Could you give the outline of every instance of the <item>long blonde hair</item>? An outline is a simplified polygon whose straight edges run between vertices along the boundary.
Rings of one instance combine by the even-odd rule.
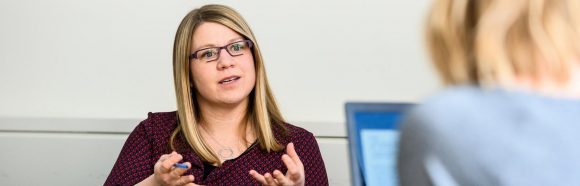
[[[175,150],[174,141],[177,135],[181,132],[190,146],[204,162],[216,163],[221,167],[221,162],[217,156],[202,138],[198,127],[201,117],[198,103],[191,95],[196,93],[190,77],[190,61],[188,57],[192,51],[193,34],[198,25],[204,22],[212,22],[221,24],[233,30],[254,43],[252,52],[254,59],[256,75],[256,79],[255,86],[250,95],[246,118],[254,130],[259,145],[261,149],[268,152],[273,151],[281,151],[284,147],[276,139],[274,136],[273,128],[277,128],[282,131],[282,135],[285,136],[287,132],[284,126],[285,122],[279,110],[274,97],[268,83],[262,57],[257,40],[246,22],[238,12],[231,8],[223,5],[205,5],[203,7],[190,11],[183,19],[179,26],[175,37],[173,57],[173,65],[175,89],[177,101],[179,124],[170,139],[171,148]]]
[[[519,76],[529,77],[535,80],[546,78],[558,83],[569,83],[570,79],[569,68],[577,63],[580,56],[580,0],[435,0],[427,19],[426,26],[426,32],[427,45],[435,66],[444,82],[448,84],[509,85]]]

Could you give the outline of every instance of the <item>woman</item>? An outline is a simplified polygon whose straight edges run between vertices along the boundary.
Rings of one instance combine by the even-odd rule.
[[[173,60],[175,88],[178,108],[177,112],[157,113],[149,113],[149,117],[136,127],[127,140],[107,180],[105,185],[216,185],[328,185],[326,171],[314,136],[304,129],[285,123],[275,101],[267,81],[265,69],[259,47],[251,30],[244,19],[233,9],[220,5],[206,5],[187,14],[177,30],[174,47]]]
[[[401,185],[580,185],[580,179],[577,172],[580,168],[580,152],[578,145],[580,130],[580,23],[580,1],[576,0],[435,0],[429,16],[426,30],[428,47],[435,65],[445,83],[454,86],[435,96],[413,110],[403,124],[398,166]]]

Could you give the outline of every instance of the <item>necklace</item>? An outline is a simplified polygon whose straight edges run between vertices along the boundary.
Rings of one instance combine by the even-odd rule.
[[[221,149],[218,150],[218,154],[222,159],[227,160],[233,159],[234,152],[232,148],[225,146],[218,142],[204,127],[200,125],[200,126],[208,135],[214,142],[220,146],[221,146]]]

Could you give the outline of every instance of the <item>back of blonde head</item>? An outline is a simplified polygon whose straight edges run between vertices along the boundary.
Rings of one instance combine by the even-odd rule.
[[[537,83],[547,80],[562,84],[570,83],[570,67],[577,66],[580,58],[580,0],[436,0],[427,19],[426,32],[427,45],[434,63],[444,82],[448,84],[509,85],[520,77],[530,78]]]

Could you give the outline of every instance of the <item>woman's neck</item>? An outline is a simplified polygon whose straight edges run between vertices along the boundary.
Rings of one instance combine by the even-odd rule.
[[[253,128],[248,124],[247,113],[247,108],[248,103],[247,99],[238,104],[232,105],[218,105],[198,100],[201,115],[200,128],[203,139],[211,147],[222,163],[223,161],[237,157],[243,153],[248,148],[255,139],[255,135],[253,133]]]
[[[533,78],[524,76],[517,77],[514,83],[516,87],[533,92],[537,92],[542,95],[550,97],[572,99],[580,99],[580,64],[577,63],[570,68],[568,81],[564,82],[559,81],[546,75],[542,77],[537,78]]]
[[[248,101],[247,99],[237,104],[227,105],[223,105],[211,104],[203,100],[198,100],[200,110],[201,114],[201,124],[204,128],[210,132],[215,135],[236,135],[245,133],[246,125],[246,118]]]

